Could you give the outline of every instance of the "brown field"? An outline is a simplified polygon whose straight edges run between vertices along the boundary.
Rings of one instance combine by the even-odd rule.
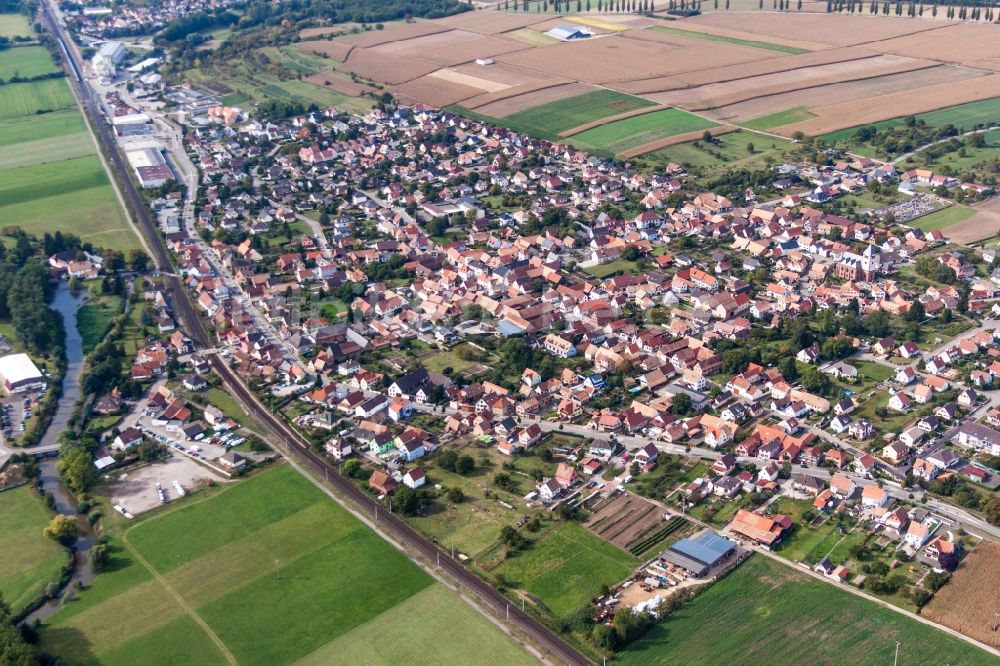
[[[964,244],[971,243],[1000,235],[1000,197],[994,197],[973,207],[978,213],[968,219],[950,226],[944,230],[947,239],[955,243]]]
[[[640,145],[620,153],[619,156],[625,159],[633,158],[638,156],[657,151],[670,146],[700,139],[703,137],[705,130],[699,130],[691,132],[670,136],[659,140]],[[717,136],[735,131],[740,128],[732,125],[721,125],[707,130],[712,136]]]
[[[418,37],[448,31],[453,28],[438,21],[423,21],[380,31],[376,30],[348,36],[341,38],[341,41],[360,47],[369,47],[396,41],[412,39]]]
[[[817,117],[773,130],[786,136],[799,130],[810,136],[816,136],[853,126],[881,121],[906,115],[926,112],[974,101],[1000,96],[1000,73],[959,81],[955,81],[855,100],[850,102],[832,103],[809,108]],[[951,66],[943,66],[926,72],[949,69]],[[790,104],[774,108],[790,108],[796,104]],[[973,71],[953,68],[959,72]]]
[[[693,89],[677,90],[646,96],[661,103],[674,105],[689,110],[696,111],[719,108],[759,98],[829,86],[834,84],[858,81],[939,66],[935,63],[896,56],[883,55],[875,58],[849,61],[764,75],[702,86]]]
[[[997,26],[978,24],[948,24],[938,29],[920,34],[918,38],[898,38],[875,43],[870,46],[886,52],[923,58],[975,67],[980,67],[1000,71],[1000,35]]]
[[[972,550],[946,585],[936,593],[930,604],[922,609],[921,615],[970,637],[994,647],[1000,647],[1000,631],[991,630],[1000,620],[1000,544],[983,540]]]
[[[458,83],[434,76],[424,76],[392,87],[392,93],[406,103],[413,103],[417,102],[439,107],[448,106],[482,93],[481,89]]]
[[[453,83],[471,87],[479,91],[483,91],[496,93],[509,89],[510,85],[479,77],[474,74],[463,73],[451,68],[444,68],[428,74],[428,77],[438,78]]]
[[[677,23],[677,27],[694,30],[694,25],[722,28],[740,33],[749,39],[754,39],[750,35],[766,36],[770,38],[781,38],[791,34],[801,41],[834,46],[845,46],[863,44],[938,29],[942,24],[916,20],[902,20],[893,16],[880,17],[834,14],[819,16],[794,12],[782,13],[779,17],[771,12],[718,12],[690,18]]]
[[[438,20],[437,23],[451,27],[490,35],[503,33],[533,24],[538,22],[538,15],[529,13],[520,13],[498,12],[491,10],[466,12]]]
[[[298,42],[294,45],[297,49],[327,57],[342,63],[346,61],[354,47],[349,44],[338,41],[317,40],[313,41]]]
[[[468,99],[463,105],[466,109],[475,110],[505,100],[510,99],[514,100],[530,93],[535,93],[542,90],[568,85],[566,81],[558,79],[514,86],[497,93],[487,93]]]
[[[478,65],[473,62],[459,65],[451,68],[455,71],[509,86],[518,86],[536,83],[554,83],[562,81],[550,76],[518,68],[511,67],[498,63],[487,66]]]
[[[583,525],[599,537],[625,550],[644,536],[649,536],[649,532],[655,527],[664,523],[664,510],[657,505],[637,495],[626,493],[609,498],[599,499],[590,506],[593,513]]]
[[[354,97],[358,97],[365,93],[372,93],[377,92],[377,89],[371,86],[354,82],[349,79],[338,76],[336,73],[326,72],[320,72],[304,78],[302,80],[313,85],[325,88],[335,92]]]
[[[683,23],[665,22],[659,22],[658,24],[717,36],[741,39],[748,39],[747,31],[743,29],[732,29],[689,21],[684,21]],[[798,37],[793,31],[779,35],[768,35],[766,40],[757,40],[811,51],[825,49],[831,47],[828,43],[789,38],[789,34]]]
[[[397,84],[412,80],[429,73],[439,68],[438,64],[410,57],[404,57],[379,53],[370,49],[354,48],[343,66],[344,70],[365,78],[384,83]]]
[[[478,106],[474,110],[479,113],[494,117],[501,118],[537,106],[564,99],[596,90],[597,88],[581,83],[568,83],[560,85],[539,89],[514,96],[510,96],[491,103]]]
[[[318,37],[342,33],[347,31],[347,27],[340,25],[342,26],[334,26],[310,28],[304,29],[299,32],[299,38],[306,40]]]
[[[412,39],[384,44],[370,49],[383,54],[410,57],[416,57],[443,65],[455,65],[472,61],[481,56],[495,57],[502,54],[531,49],[531,46],[520,41],[500,36],[485,36],[466,31],[456,30]]]

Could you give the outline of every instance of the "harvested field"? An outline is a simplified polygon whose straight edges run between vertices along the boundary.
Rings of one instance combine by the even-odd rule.
[[[334,26],[310,28],[304,29],[299,32],[299,38],[305,40],[314,39],[318,37],[340,34],[346,32],[347,28],[341,25],[339,26]]]
[[[696,140],[701,139],[704,134],[704,130],[698,130],[667,137],[654,141],[639,145],[633,148],[619,152],[620,157],[627,159],[632,158],[666,148],[670,146],[681,144]],[[722,125],[707,130],[713,136],[718,136],[736,131],[739,129],[732,125]]]
[[[477,32],[489,35],[500,34],[530,25],[538,22],[538,16],[527,13],[517,13],[499,12],[492,10],[482,10],[484,11],[465,12],[437,20],[435,23],[455,28]]]
[[[414,58],[379,53],[370,49],[354,49],[342,69],[364,78],[391,84],[398,84],[415,79],[430,73],[438,69],[440,65]]]
[[[894,92],[878,96],[856,97],[850,101],[809,108],[817,117],[803,122],[781,127],[779,133],[789,135],[798,130],[812,137],[849,127],[877,122],[906,115],[931,111],[959,104],[1000,96],[1000,73],[958,81],[954,81]],[[942,66],[910,77],[942,70],[952,70],[951,66]],[[972,70],[954,69],[952,77]],[[784,104],[777,106],[792,107],[800,104]]]
[[[490,105],[503,100],[512,99],[516,99],[524,95],[555,87],[566,85],[566,81],[554,79],[553,80],[516,86],[512,86],[503,91],[496,93],[486,93],[469,99],[464,103],[465,108],[472,110],[476,110],[482,107]]]
[[[977,212],[974,216],[968,219],[949,226],[945,232],[947,239],[953,243],[966,244],[1000,235],[1000,198],[995,197],[972,207]]]
[[[508,88],[530,84],[543,83],[559,84],[563,81],[550,76],[496,63],[488,66],[483,66],[472,63],[465,63],[449,68],[454,71],[498,84],[502,84]]]
[[[647,550],[656,543],[653,539],[659,535],[665,525],[663,508],[637,495],[626,493],[622,493],[612,497],[599,499],[590,507],[593,513],[584,524],[592,533],[624,550],[629,550],[638,545],[644,546],[639,552]]]
[[[815,15],[792,13],[783,13],[778,20],[773,12],[718,12],[695,17],[676,23],[687,29],[693,29],[697,26],[721,28],[732,31],[736,34],[765,36],[780,38],[789,35],[795,35],[797,40],[818,45],[845,46],[869,43],[941,28],[941,24],[922,21],[905,21],[890,17],[877,17],[834,14]]]
[[[405,103],[418,102],[438,107],[444,107],[453,105],[465,99],[478,95],[482,90],[470,86],[452,82],[443,78],[432,76],[425,76],[392,87],[392,92]]]
[[[454,65],[472,61],[481,56],[495,57],[502,54],[531,49],[529,44],[500,36],[484,36],[473,32],[455,30],[389,43],[369,49],[382,54],[418,58],[443,65]]]
[[[530,28],[521,28],[516,30],[505,33],[505,36],[533,46],[547,46],[561,43],[558,39],[544,34]]]
[[[994,647],[1000,647],[1000,632],[993,630],[1000,615],[1000,594],[996,593],[1000,581],[1000,544],[984,540],[977,545],[964,560],[949,582],[937,592],[929,605],[922,609],[921,615]]]
[[[424,21],[380,31],[370,31],[341,38],[342,42],[361,47],[369,47],[392,42],[401,41],[452,30],[450,26],[438,21]]]
[[[343,78],[332,72],[321,72],[302,79],[304,82],[319,86],[338,93],[355,97],[359,97],[363,94],[377,92],[376,88],[364,84],[356,83],[347,78]]]
[[[307,52],[312,53],[330,58],[339,62],[345,62],[348,58],[350,53],[354,47],[341,41],[316,40],[296,43],[294,47]]]
[[[438,78],[448,82],[462,85],[493,93],[502,91],[511,87],[511,85],[490,80],[462,72],[449,68],[444,68],[428,74],[428,77]]]
[[[836,84],[871,79],[878,77],[936,67],[937,63],[888,55],[882,55],[874,58],[835,63],[745,78],[740,80],[706,85],[691,89],[672,91],[648,96],[657,101],[694,111],[714,109],[760,98],[824,87]]]
[[[760,44],[757,48],[770,48],[776,50],[787,50],[790,54],[797,51],[808,52],[829,48],[829,44],[791,39],[786,35],[779,36],[768,36],[766,44]],[[738,40],[759,41],[761,40],[752,39],[753,35],[749,35],[743,30],[734,30],[690,22],[684,22],[679,25],[686,31],[702,33],[708,38],[733,39]],[[662,24],[657,24],[670,30],[674,29],[673,22]]]
[[[622,31],[627,28],[602,21],[592,20],[588,22],[577,18],[569,18],[557,17],[545,21],[533,23],[529,29],[544,33],[560,25],[571,24],[576,25],[576,24],[588,26],[595,35],[607,35]]]
[[[948,24],[934,31],[922,33],[917,37],[904,37],[878,42],[869,46],[887,52],[1000,71],[1000,36],[996,26],[989,25],[960,23],[962,24]]]
[[[805,44],[806,48],[787,43],[788,40],[781,40],[782,44],[770,38],[770,41],[751,40],[741,36],[718,34],[722,32],[731,33],[731,31],[686,30],[662,25],[653,25],[648,30],[672,34],[688,38],[701,39],[707,41],[730,43],[760,49],[771,50],[794,54],[801,54],[817,48],[822,48],[827,45]],[[800,42],[796,44],[804,44]]]
[[[595,87],[582,83],[567,83],[561,85],[549,86],[514,96],[509,96],[491,103],[483,104],[474,108],[475,112],[497,118],[502,118],[538,106],[551,103],[597,90]]]

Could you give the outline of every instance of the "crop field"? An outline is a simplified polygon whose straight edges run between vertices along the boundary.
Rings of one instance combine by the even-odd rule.
[[[75,103],[67,82],[61,78],[29,82],[8,84],[3,87],[3,93],[0,97],[0,120],[4,120],[61,109],[71,108]]]
[[[715,123],[679,109],[665,109],[600,126],[575,135],[572,139],[573,143],[618,153],[671,136],[715,127]]]
[[[502,36],[485,36],[472,32],[460,30],[454,30],[398,42],[385,44],[366,50],[381,54],[417,58],[442,65],[455,65],[474,60],[482,55],[495,56],[506,53],[530,49],[524,42]]]
[[[0,493],[0,543],[4,543],[3,556],[0,560],[0,594],[16,613],[41,595],[47,584],[58,578],[61,569],[68,560],[67,552],[55,542],[42,535],[42,531],[49,521],[51,515],[41,499],[27,485]]]
[[[107,177],[97,157],[91,155],[67,160],[54,164],[44,164],[7,170],[0,182],[0,210],[20,204],[42,200],[49,197],[70,194],[78,191],[102,186],[108,183]]]
[[[86,131],[68,135],[48,137],[31,141],[25,141],[17,144],[17,150],[7,151],[0,153],[0,171],[14,168],[61,162],[70,159],[92,155],[94,151],[93,143]]]
[[[664,521],[664,511],[657,505],[635,494],[623,494],[610,498],[598,500],[590,508],[593,512],[584,525],[601,538],[638,557],[655,547],[672,534],[682,528],[688,523],[682,518],[676,517],[668,521]]]
[[[0,81],[7,81],[14,77],[23,78],[29,78],[58,72],[59,68],[54,63],[48,51],[43,46],[25,46],[0,50]]]
[[[345,62],[354,46],[340,41],[328,40],[318,40],[316,41],[308,41],[297,43],[294,47],[300,50],[315,54],[341,62]]]
[[[0,37],[6,37],[10,38],[17,37],[30,36],[32,31],[26,15],[10,13],[8,14],[0,14]]]
[[[922,609],[922,614],[928,618],[994,647],[1000,647],[1000,633],[991,629],[1000,613],[1000,595],[996,594],[1000,569],[1000,545],[984,539],[966,557],[949,582],[937,592],[929,605]]]
[[[699,32],[656,25],[648,29],[667,34],[711,41],[722,42],[762,49],[778,51],[793,54],[808,53],[807,49],[800,48],[767,42],[729,37],[703,32]]]
[[[602,584],[612,585],[627,578],[638,563],[637,559],[593,535],[576,523],[561,523],[550,532],[543,535],[525,551],[505,560],[495,571],[503,574],[511,585],[519,586],[538,599],[557,617],[566,617],[577,611],[599,592]]]
[[[495,647],[497,658],[520,659],[519,649],[451,593],[434,596],[434,580],[287,465],[156,512],[127,529],[115,553],[111,573],[100,575],[89,589],[53,617],[42,630],[42,648],[75,663],[133,664],[138,655],[149,663],[171,663],[171,657],[190,663],[288,664],[310,655],[354,631],[386,630],[380,618],[419,593],[442,614],[475,629],[471,634]],[[412,635],[408,645],[430,663],[454,652],[448,641],[419,640],[427,634]],[[399,632],[423,624],[400,622]]]
[[[446,107],[457,103],[481,93],[482,89],[460,83],[445,77],[437,76],[431,74],[392,87],[392,92],[405,102],[421,102],[439,107]]]
[[[907,223],[909,226],[913,226],[926,232],[936,230],[945,230],[972,217],[976,214],[976,210],[960,205],[953,205]]]
[[[742,123],[742,126],[754,130],[766,130],[775,127],[801,121],[813,117],[813,114],[803,107],[795,107],[763,116],[758,117]]]
[[[954,224],[948,228],[947,235],[948,239],[956,243],[969,243],[990,238],[1000,234],[1000,198],[994,197],[974,207],[975,215],[964,221]]]
[[[0,147],[4,146],[60,137],[85,132],[84,122],[81,115],[74,109],[67,109],[50,113],[24,116],[0,120]]]
[[[899,640],[899,663],[958,664],[976,665],[993,663],[993,657],[971,645],[889,609],[877,605],[757,553],[745,563],[653,629],[648,634],[618,655],[619,662],[626,665],[671,663],[686,664],[722,664],[737,654],[741,663],[891,664]]]

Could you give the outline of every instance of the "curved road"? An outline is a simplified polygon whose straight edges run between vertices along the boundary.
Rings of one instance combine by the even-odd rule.
[[[591,663],[539,621],[513,604],[489,584],[471,572],[396,516],[385,512],[383,507],[340,473],[329,461],[311,451],[307,442],[286,423],[272,414],[218,355],[213,353],[209,357],[211,364],[231,393],[253,417],[263,424],[286,445],[286,452],[324,478],[362,511],[378,516],[377,521],[386,532],[429,564],[435,564],[479,599],[480,603],[490,607],[531,638],[543,651],[567,664],[582,665]],[[149,244],[154,264],[167,280],[175,310],[188,336],[204,349],[211,347],[210,339],[179,278],[173,271],[169,256],[158,229],[129,175],[129,170],[108,127],[99,111],[99,102],[85,81],[76,81],[74,77],[67,77],[119,178],[122,189]],[[64,42],[67,48],[63,55],[72,59],[71,67],[82,73],[82,66],[47,2],[42,2],[42,16],[51,34]]]

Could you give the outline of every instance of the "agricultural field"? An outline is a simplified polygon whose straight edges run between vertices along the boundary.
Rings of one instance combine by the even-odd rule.
[[[58,78],[28,82],[7,84],[3,86],[3,95],[0,95],[0,121],[12,119],[64,109],[73,108],[75,104],[70,88],[64,79]],[[14,54],[20,49],[13,49]]]
[[[68,561],[68,555],[64,548],[42,534],[52,515],[38,495],[28,485],[0,492],[0,543],[4,543],[4,553],[0,561],[0,594],[15,613],[40,596],[48,583],[58,578],[62,568]]]
[[[717,42],[722,42],[755,48],[778,51],[795,55],[810,52],[805,49],[762,41],[736,38],[707,33],[681,29],[658,25],[655,25],[648,29],[672,35]]]
[[[27,16],[21,14],[10,13],[6,14],[0,14],[0,37],[5,37],[12,38],[17,37],[32,36],[32,31]]]
[[[602,585],[612,585],[629,577],[638,562],[637,558],[598,538],[576,523],[564,521],[538,537],[531,536],[535,541],[524,551],[507,559],[492,572],[502,574],[511,586],[519,587],[542,602],[556,617],[565,618],[584,607],[599,591]]]
[[[59,71],[47,50],[41,46],[24,46],[0,50],[0,81],[6,81],[16,77],[24,79],[55,73]]]
[[[635,494],[621,494],[613,497],[599,500],[589,507],[593,512],[584,525],[599,537],[638,557],[655,548],[671,535],[684,527],[687,523],[682,517],[676,517],[665,521],[663,509],[654,503]]]
[[[751,130],[767,130],[772,128],[797,122],[813,117],[813,114],[803,107],[797,107],[758,117],[742,123],[742,126]]]
[[[922,610],[922,615],[989,645],[1000,648],[1000,635],[990,629],[1000,611],[1000,596],[996,595],[997,576],[1000,571],[1000,545],[984,539],[965,558],[948,583],[936,593],[930,604]]]
[[[632,117],[596,127],[574,135],[571,140],[575,144],[617,154],[668,137],[707,129],[717,126],[714,122],[675,108],[671,108]]]
[[[909,225],[920,229],[926,232],[936,230],[945,230],[972,217],[976,214],[976,210],[960,205],[954,205],[942,209],[907,223]]]
[[[975,647],[896,612],[877,605],[758,553],[653,629],[648,634],[618,655],[619,663],[628,665],[674,663],[723,663],[738,654],[744,663],[891,664],[899,640],[899,663],[957,663],[973,665],[993,663],[993,657]]]
[[[408,560],[287,465],[239,482],[189,497],[120,530],[120,537],[112,540],[112,567],[41,628],[42,648],[75,663],[130,664],[141,654],[146,663],[194,663],[289,664],[308,657],[323,662],[334,651],[350,643],[348,636],[386,630],[384,620],[398,616],[401,603],[413,618],[429,610],[469,628],[478,645],[489,644],[496,663],[521,663],[526,655],[488,622]],[[474,647],[424,639],[427,633],[410,635],[405,627],[422,625],[400,622],[395,631],[429,662],[439,662]],[[390,653],[369,663],[388,663]]]
[[[730,169],[755,169],[765,167],[769,159],[780,162],[784,153],[793,147],[783,140],[759,135],[748,131],[737,131],[716,136],[712,144],[708,144],[700,139],[671,146],[641,156],[640,161],[652,165],[674,163],[684,165],[691,174],[698,177],[711,177]]]

